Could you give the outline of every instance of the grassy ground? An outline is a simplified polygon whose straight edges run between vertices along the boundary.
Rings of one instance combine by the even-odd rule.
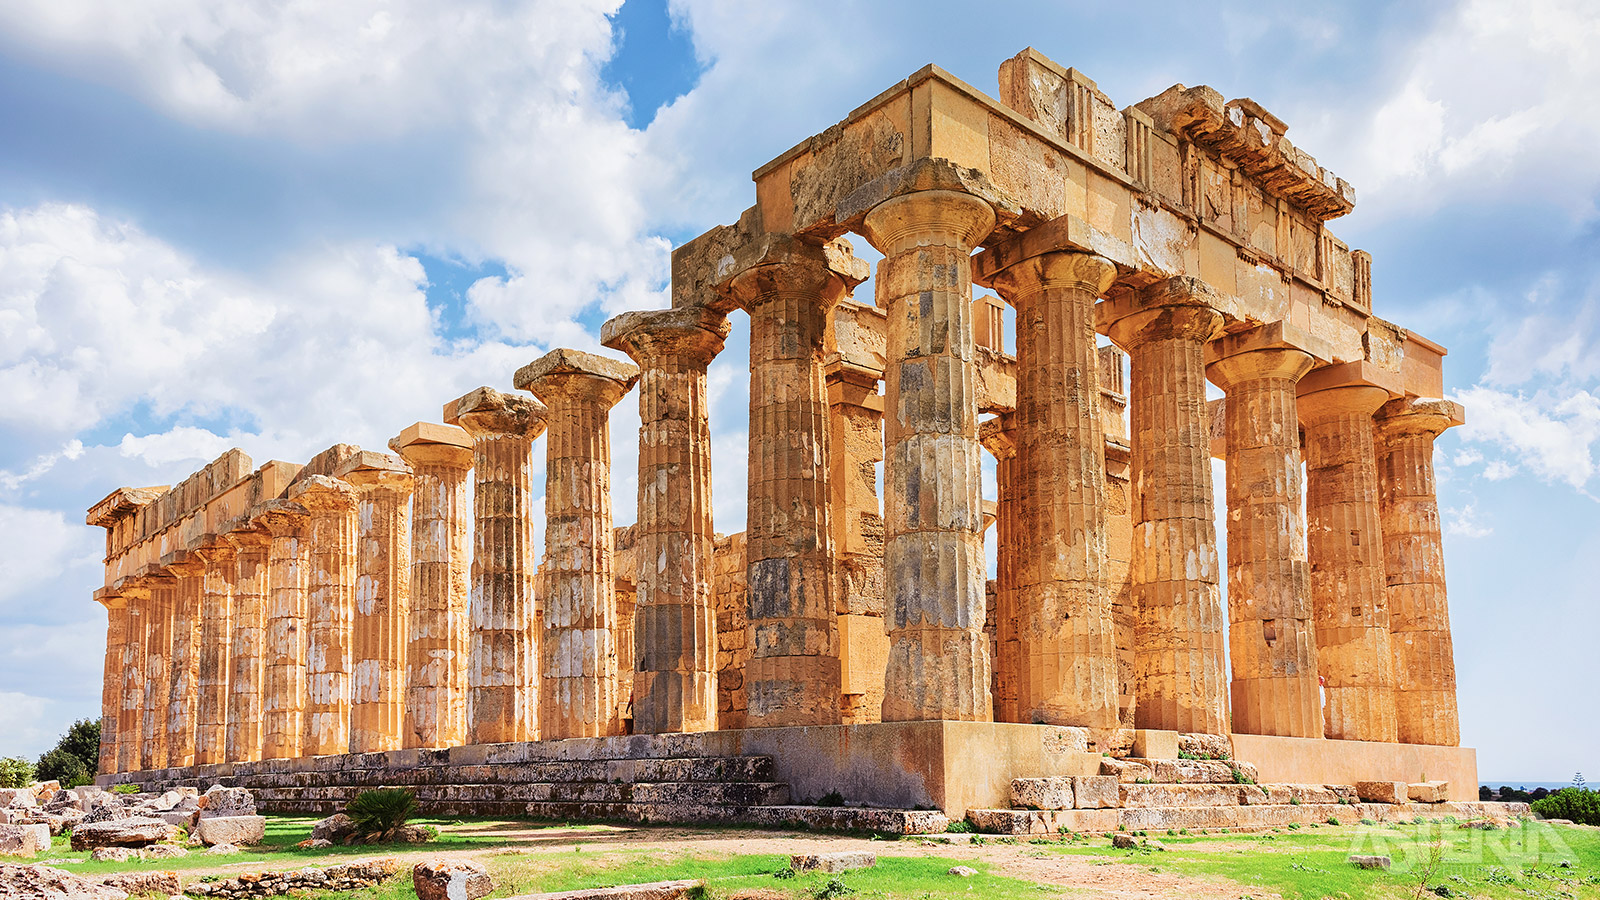
[[[199,851],[181,859],[99,864],[57,842],[53,864],[84,875],[133,870],[210,870],[208,877],[261,869],[284,870],[378,855],[411,855],[403,863],[443,851],[472,856],[487,867],[498,885],[493,897],[674,879],[703,879],[712,898],[763,890],[762,896],[817,900],[846,896],[890,900],[934,900],[947,897],[1015,899],[1051,896],[1176,896],[1200,900],[1215,898],[1345,898],[1349,900],[1454,897],[1482,900],[1600,900],[1600,829],[1536,824],[1489,831],[1462,828],[1453,823],[1393,826],[1309,827],[1255,835],[1139,834],[1166,849],[1113,850],[1109,836],[975,837],[969,846],[932,846],[914,838],[881,841],[730,829],[544,825],[504,820],[419,820],[440,830],[439,840],[423,847],[374,845],[303,851],[292,846],[309,836],[312,818],[271,817],[264,846],[234,856],[209,856]],[[876,868],[835,875],[774,876],[787,867],[787,852],[814,852],[832,849],[873,848],[880,858]],[[368,891],[324,895],[327,900],[413,900],[408,871],[386,885]],[[1393,861],[1388,871],[1356,869],[1346,861],[1350,854],[1385,855]],[[980,874],[966,880],[946,873],[955,864],[974,867]]]

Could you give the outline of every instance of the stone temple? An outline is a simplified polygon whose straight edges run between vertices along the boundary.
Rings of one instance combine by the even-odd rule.
[[[1461,747],[1433,457],[1434,438],[1464,416],[1443,394],[1443,347],[1377,315],[1367,252],[1350,250],[1326,225],[1353,208],[1354,189],[1286,138],[1286,125],[1253,101],[1180,85],[1119,111],[1091,80],[1028,49],[1000,66],[998,101],[929,65],[755,171],[755,205],[672,253],[671,308],[623,313],[602,328],[610,357],[560,348],[443,406],[442,422],[406,425],[381,453],[340,443],[302,463],[254,463],[234,449],[175,487],[119,488],[87,514],[107,534],[101,782],[252,786],[265,809],[326,812],[372,785],[405,785],[437,813],[818,825],[913,833],[965,816],[986,830],[1243,827],[1395,815],[1409,799],[1472,813],[1478,784],[1474,751]],[[750,324],[748,531],[724,537],[713,526],[706,368],[722,350],[736,308]],[[636,391],[641,415],[636,524],[612,524],[609,412]],[[534,547],[532,453],[545,454],[544,547]],[[870,275],[845,235],[881,252],[870,300],[852,294]],[[997,461],[998,501],[982,497],[982,453]],[[1014,349],[1006,348],[1004,308],[972,287],[990,288],[1015,311]],[[1212,458],[1224,459],[1226,510],[1216,510]],[[987,579],[986,528],[997,528],[998,578]]]

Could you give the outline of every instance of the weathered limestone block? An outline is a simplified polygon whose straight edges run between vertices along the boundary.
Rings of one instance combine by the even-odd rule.
[[[416,863],[412,870],[413,884],[418,900],[478,900],[492,892],[495,886],[493,881],[482,865],[470,860],[435,860]]]
[[[885,565],[888,582],[887,624],[892,642],[885,679],[884,720],[992,720],[989,651],[983,629],[985,590],[976,350],[970,317],[972,248],[993,229],[997,216],[989,201],[911,172],[906,177],[912,190],[881,202],[865,215],[864,231],[874,247],[885,254],[875,277],[878,303],[889,315],[885,383]],[[918,170],[925,175],[935,171],[931,165]]]
[[[470,520],[468,514],[468,476],[473,464],[472,436],[457,427],[417,422],[389,442],[389,446],[403,457],[414,473],[409,640],[406,656],[408,670],[404,747],[455,747],[465,742],[465,726],[471,557]]]
[[[1308,537],[1318,668],[1326,684],[1324,705],[1325,735],[1330,739],[1395,741],[1397,734],[1389,615],[1384,582],[1384,560],[1371,414],[1389,398],[1385,389],[1346,375],[1340,369],[1324,370],[1302,382],[1297,408],[1305,431]]]
[[[1017,310],[1017,525],[1030,547],[1016,557],[1016,591],[1028,600],[1017,608],[1020,658],[1018,713],[1020,721],[1108,729],[1118,725],[1116,642],[1110,595],[1105,591],[1104,434],[1101,424],[1094,304],[1116,276],[1115,265],[1100,257],[1083,253],[1048,252],[1020,260],[992,276],[993,287]]]
[[[715,686],[717,702],[716,727],[720,729],[744,728],[747,696],[744,689],[744,674],[749,655],[748,631],[746,624],[748,605],[747,568],[745,558],[745,536],[743,532],[717,539],[714,546],[713,567],[713,602],[716,624],[716,661]]]
[[[1448,612],[1441,529],[1433,464],[1434,440],[1444,429],[1465,422],[1461,406],[1450,401],[1408,398],[1388,401],[1374,416],[1380,519],[1383,536],[1386,583],[1385,595],[1389,610],[1391,647],[1394,654],[1397,737],[1400,742],[1454,746],[1460,743],[1453,645]]]
[[[1023,778],[1013,779],[1011,785],[1011,801],[1013,807],[1021,809],[1070,809],[1075,807],[1073,778],[1069,776],[1053,776],[1040,778]]]
[[[232,638],[229,656],[230,666],[227,693],[225,760],[231,762],[261,760],[264,745],[265,631],[268,602],[270,535],[263,530],[251,529],[231,532],[225,536],[234,551],[235,568],[232,579]]]
[[[308,513],[304,506],[286,501],[272,501],[253,520],[269,537],[265,629],[263,641],[262,759],[284,759],[300,757],[305,731],[307,618],[310,555]]]
[[[574,350],[556,349],[516,372],[515,385],[536,395],[548,409],[545,509],[546,515],[540,679],[541,739],[606,736],[621,733],[617,697],[618,665],[614,634],[617,625],[610,467],[610,411],[639,379],[639,369],[628,363]]]
[[[1019,703],[1022,660],[1022,650],[1019,636],[1018,582],[1021,557],[1028,553],[1029,533],[1019,528],[1020,465],[1017,453],[1016,413],[1009,413],[983,422],[980,427],[980,441],[995,458],[997,490],[996,529],[997,570],[993,625],[995,644],[992,666],[994,717],[997,722],[1025,722]]]
[[[1111,338],[1131,356],[1132,477],[1135,527],[1130,582],[1140,615],[1136,631],[1136,721],[1141,728],[1226,734],[1227,720],[1222,604],[1219,589],[1203,349],[1223,323],[1216,291],[1194,278],[1176,277],[1146,288],[1107,310]]]
[[[1394,804],[1403,804],[1408,802],[1410,792],[1408,783],[1402,782],[1357,782],[1354,786],[1361,801],[1371,803]]]
[[[1178,733],[1174,731],[1154,729],[1135,729],[1133,735],[1132,755],[1139,758],[1172,760],[1178,758],[1180,745]]]
[[[874,867],[877,861],[876,853],[868,851],[843,851],[821,854],[791,855],[790,866],[797,872],[817,871],[826,874],[837,874],[856,869]]]
[[[1210,347],[1207,375],[1228,394],[1224,410],[1227,452],[1229,650],[1232,670],[1232,724],[1234,732],[1299,737],[1320,737],[1323,731],[1305,530],[1296,385],[1315,363],[1310,353],[1283,343],[1281,329],[1262,329],[1221,339]]]
[[[1122,807],[1127,808],[1222,806],[1237,806],[1239,794],[1237,784],[1195,784],[1157,783],[1153,784],[1124,784],[1119,786]]]
[[[538,639],[534,614],[534,574],[531,509],[531,443],[546,429],[546,408],[538,400],[504,394],[483,386],[445,406],[444,420],[465,430],[474,437],[474,548],[468,668],[467,742],[474,743],[532,740],[538,735]]]
[[[49,826],[44,824],[0,824],[0,856],[10,856],[31,858],[40,852],[48,851],[51,845],[51,834]]]
[[[138,817],[110,821],[81,824],[73,829],[70,845],[75,852],[106,846],[141,847],[164,841],[175,840],[179,832],[178,828],[158,819]]]
[[[357,488],[357,577],[352,620],[352,654],[350,752],[372,752],[394,750],[402,747],[406,692],[408,627],[411,589],[411,502],[414,480],[410,468],[401,458],[362,450],[343,463],[334,474]]]
[[[198,702],[198,687],[204,564],[197,555],[180,550],[163,557],[163,566],[175,580],[172,602],[166,720],[166,768],[194,765]]]
[[[232,647],[234,636],[233,609],[233,583],[236,572],[236,554],[234,548],[219,536],[214,543],[195,552],[204,565],[201,601],[197,676],[198,694],[195,746],[195,765],[207,765],[225,761],[227,745],[227,720]]]
[[[1411,801],[1425,803],[1441,803],[1449,800],[1449,781],[1431,781],[1430,782],[1416,783],[1409,784],[1407,796]]]
[[[318,756],[349,752],[350,739],[352,631],[357,575],[357,490],[349,484],[331,476],[313,475],[294,483],[287,497],[307,509],[307,605],[306,678],[307,694],[301,755]]]
[[[1108,757],[1103,759],[1100,764],[1100,775],[1115,777],[1120,784],[1131,784],[1154,780],[1154,774],[1150,767],[1142,763]]]
[[[240,846],[256,844],[264,840],[265,817],[257,815],[203,817],[198,820],[195,833],[203,845],[210,846],[221,844]]]
[[[787,236],[768,237],[751,266],[735,274],[725,288],[734,301],[749,313],[751,328],[748,516],[746,529],[751,657],[744,676],[748,726],[830,725],[840,720],[840,685],[829,459],[828,399],[823,368],[828,312],[867,276],[867,265],[854,257],[849,243],[841,240],[817,247]]]
[[[718,724],[718,628],[713,606],[715,554],[711,507],[710,443],[706,374],[709,363],[721,350],[730,328],[724,316],[699,307],[682,307],[672,310],[627,313],[604,323],[601,342],[630,356],[640,366],[639,399],[640,406],[638,519],[634,528],[635,579],[633,704],[635,734],[693,732],[715,729]],[[739,622],[740,643],[745,629]]]
[[[1119,780],[1116,776],[1102,775],[1072,777],[1075,806],[1080,809],[1116,808],[1120,802]]]

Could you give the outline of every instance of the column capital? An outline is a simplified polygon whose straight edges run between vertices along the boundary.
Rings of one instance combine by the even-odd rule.
[[[997,222],[995,212],[989,202],[970,193],[933,189],[900,194],[883,201],[867,212],[863,224],[865,235],[875,248],[887,255],[893,255],[926,245],[954,247],[968,254],[993,230]]]
[[[335,477],[317,475],[301,479],[291,486],[288,492],[288,499],[300,504],[311,514],[330,512],[346,512],[355,510],[356,500],[356,488],[350,484]]]
[[[160,565],[170,575],[175,577],[194,576],[202,574],[204,569],[204,561],[198,554],[185,549],[179,549],[161,556]]]
[[[988,419],[979,424],[979,438],[984,447],[997,459],[1006,459],[1013,458],[1017,451],[1014,413]]]
[[[798,293],[817,297],[824,307],[830,307],[842,300],[870,275],[869,264],[853,255],[853,246],[842,237],[819,244],[809,243],[792,235],[763,234],[739,255],[748,260],[746,266],[718,282],[717,290],[739,308],[747,310],[773,296]]]
[[[1285,378],[1297,382],[1312,370],[1318,360],[1327,360],[1331,355],[1331,348],[1326,342],[1283,322],[1274,322],[1244,331],[1227,334],[1208,343],[1205,348],[1208,380],[1227,391],[1240,384],[1264,378]]]
[[[1364,361],[1356,361],[1317,368],[1300,380],[1297,390],[1297,404],[1302,424],[1315,424],[1342,415],[1355,413],[1369,416],[1391,398],[1401,393],[1401,376]]]
[[[1110,336],[1118,346],[1127,351],[1153,340],[1180,338],[1205,341],[1217,336],[1224,323],[1227,300],[1207,283],[1191,276],[1176,276],[1140,289],[1123,293],[1096,305],[1096,329]]]
[[[89,508],[86,514],[86,524],[111,529],[120,520],[135,513],[141,508],[153,502],[168,490],[169,486],[155,486],[139,488],[120,487]]]
[[[687,306],[666,309],[626,312],[605,322],[601,330],[601,343],[605,346],[626,353],[641,366],[648,368],[658,367],[665,358],[678,357],[699,366],[705,366],[720,353],[731,328],[725,313],[701,306]]]
[[[334,476],[359,488],[387,488],[404,492],[412,490],[413,474],[409,465],[401,458],[373,451],[362,450],[349,458],[335,470]]]
[[[1464,406],[1453,401],[1434,398],[1404,397],[1387,401],[1374,413],[1375,425],[1381,435],[1385,436],[1409,433],[1418,433],[1436,436],[1451,427],[1464,424],[1466,420]]]
[[[200,559],[202,563],[207,565],[233,561],[236,552],[235,547],[226,541],[226,534],[207,535],[204,544],[193,551],[194,555]]]
[[[544,404],[536,399],[506,394],[485,385],[443,406],[443,419],[447,424],[459,426],[477,439],[505,436],[525,437],[530,440],[537,438],[545,430],[548,412]]]
[[[242,525],[226,533],[223,537],[236,552],[246,552],[256,550],[264,550],[270,543],[272,535],[267,529],[252,519],[247,525]]]
[[[608,357],[565,348],[557,348],[519,369],[514,375],[514,384],[518,389],[531,392],[547,404],[555,403],[558,396],[592,403],[609,410],[630,390],[639,379],[640,371],[635,365]]]
[[[142,576],[131,576],[118,579],[104,590],[113,592],[125,601],[144,601],[149,599],[152,590],[152,586],[148,577]]]
[[[253,509],[250,516],[251,525],[263,530],[272,538],[296,535],[302,531],[309,511],[305,506],[297,502],[281,499],[272,499]]]
[[[912,231],[910,244],[894,244],[892,249],[872,234],[873,229],[886,238],[895,220],[909,211],[926,210],[924,204],[944,202],[951,195],[967,198],[959,205],[967,211],[965,215],[977,219],[976,234],[964,233],[968,252],[989,234],[1000,220],[1012,221],[1021,213],[1021,205],[997,186],[981,171],[957,165],[946,159],[926,157],[893,169],[861,186],[842,199],[834,209],[834,220],[848,229],[864,218],[867,237],[879,251],[889,255],[909,249],[919,243],[938,243],[953,247],[962,245],[953,240],[916,240],[919,231]],[[940,225],[941,218],[932,219],[935,227],[925,232],[928,238],[952,234],[948,229],[963,217],[958,216]],[[908,207],[896,204],[900,199],[926,195]],[[976,204],[988,207],[987,215],[976,209]]]
[[[472,469],[473,464],[473,441],[471,435],[459,427],[426,422],[416,422],[388,441],[389,448],[397,453],[411,466],[439,466],[464,470]]]
[[[1117,274],[1116,265],[1109,260],[1095,254],[1075,251],[1058,250],[1046,252],[1014,262],[990,277],[990,286],[1013,308],[1046,290],[1083,290],[1099,298],[1109,289]]]

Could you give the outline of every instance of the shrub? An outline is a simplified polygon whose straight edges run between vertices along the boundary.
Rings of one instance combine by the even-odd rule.
[[[1542,799],[1533,802],[1531,809],[1541,817],[1548,819],[1567,819],[1581,825],[1600,825],[1600,792],[1590,791],[1572,787],[1559,790]]]
[[[57,780],[63,788],[70,788],[90,783],[92,779],[81,759],[59,747],[42,754],[35,767],[35,778],[40,781]]]
[[[812,890],[811,895],[819,900],[831,900],[854,893],[854,889],[845,884],[842,879],[835,877],[824,884]]]
[[[140,793],[140,785],[133,783],[122,783],[114,785],[110,788],[110,792],[116,794],[135,794]]]
[[[841,794],[836,790],[828,793],[818,800],[816,805],[822,807],[842,807],[845,802]]]
[[[410,791],[396,788],[384,788],[362,792],[347,804],[346,811],[354,823],[357,835],[367,839],[388,840],[394,838],[394,833],[418,812],[417,801]]]
[[[32,763],[22,757],[9,757],[0,759],[0,787],[9,788],[16,788],[27,787],[34,779],[34,767]]]
[[[790,865],[786,865],[773,872],[773,877],[780,880],[787,880],[794,879],[797,873]]]
[[[947,833],[972,833],[974,829],[973,825],[969,822],[964,820],[956,820],[948,823],[946,830]]]

